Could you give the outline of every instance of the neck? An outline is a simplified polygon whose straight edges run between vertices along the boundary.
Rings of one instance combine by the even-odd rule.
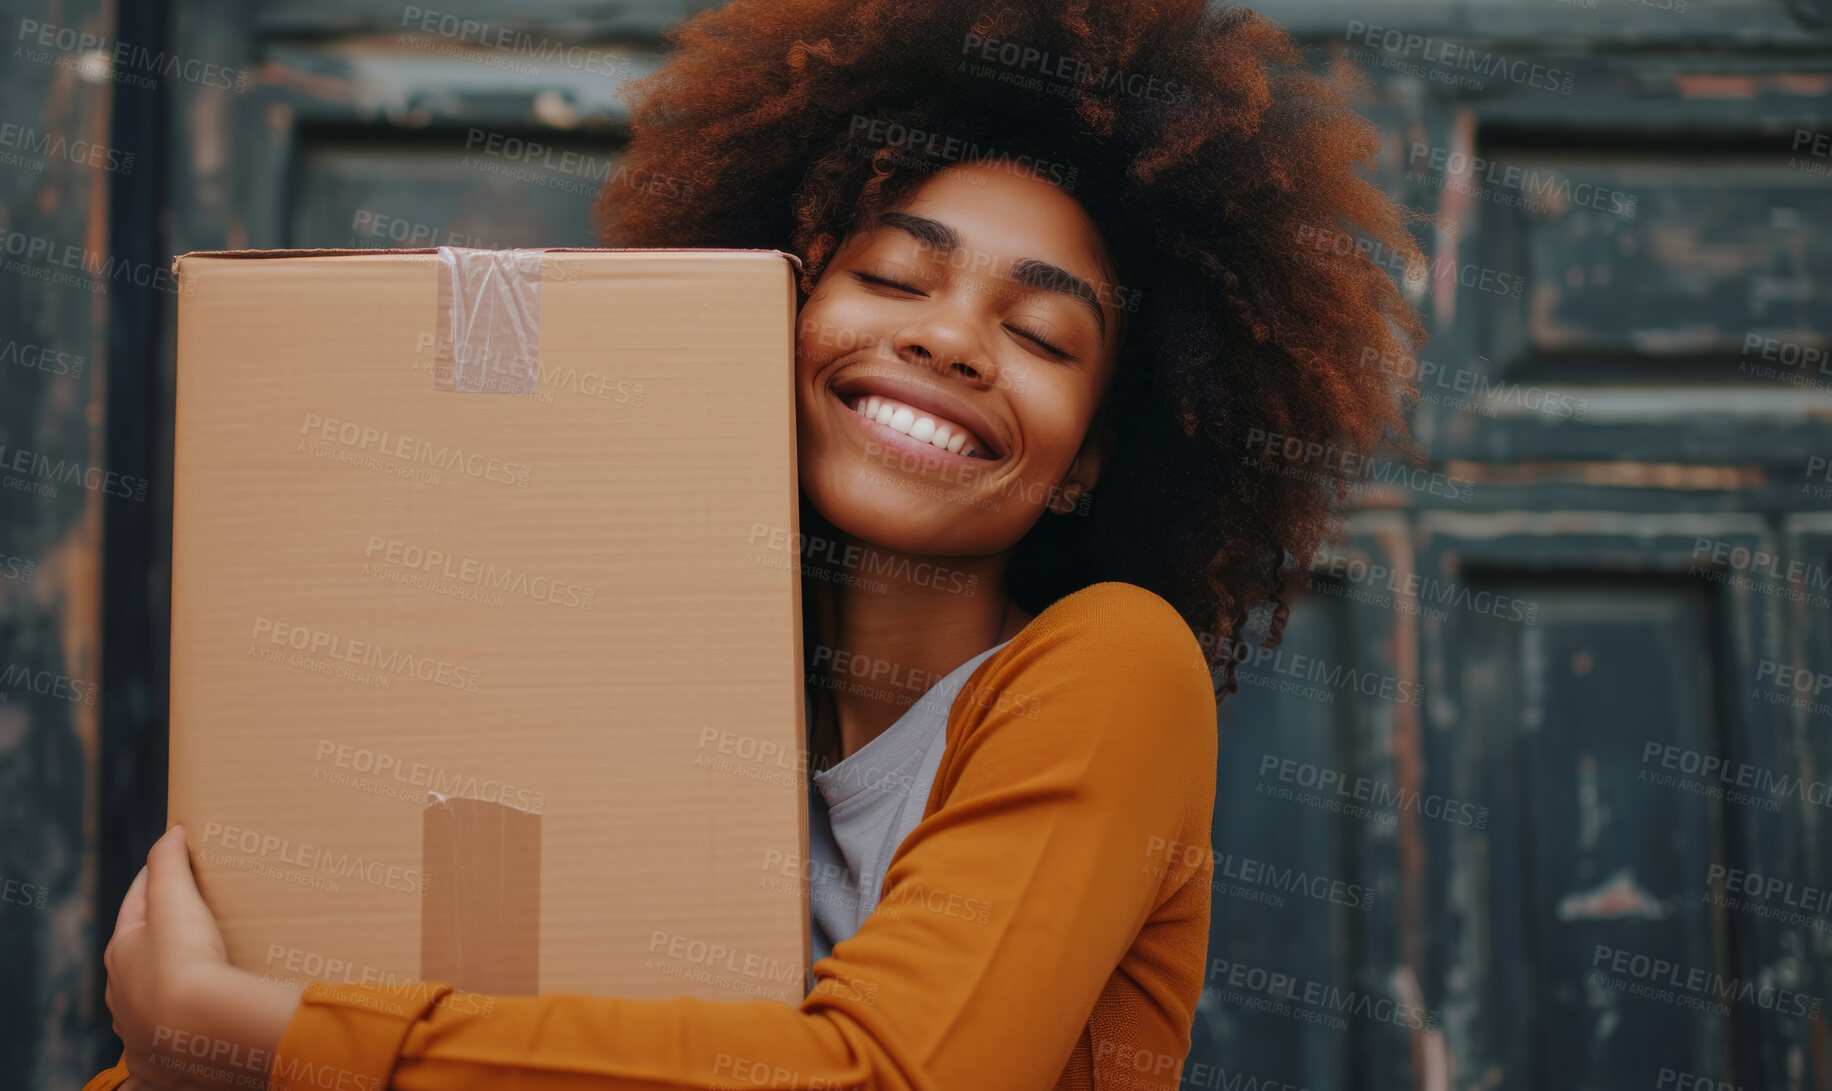
[[[1005,577],[1011,551],[984,557],[934,556],[892,551],[824,525],[808,536],[807,563],[821,569],[805,579],[810,613],[807,626],[808,660],[823,684],[810,688],[809,698],[819,703],[837,727],[838,759],[848,757],[889,728],[921,695],[959,665],[1016,634],[1031,617],[1011,600]]]

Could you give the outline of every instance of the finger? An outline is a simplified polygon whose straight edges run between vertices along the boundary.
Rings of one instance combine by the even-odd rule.
[[[143,867],[130,885],[117,916],[116,926],[110,940],[105,946],[103,961],[107,972],[112,975],[115,969],[116,951],[121,940],[146,926],[146,890],[148,878],[147,868]]]
[[[191,867],[182,825],[175,825],[153,845],[148,857],[147,911],[149,918],[173,919],[203,904]]]
[[[146,891],[148,879],[148,869],[143,866],[130,885],[119,910],[113,936],[117,938],[134,927],[143,926],[146,922]]]

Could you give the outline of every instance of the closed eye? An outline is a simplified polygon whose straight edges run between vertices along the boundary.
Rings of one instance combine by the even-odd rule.
[[[920,294],[921,288],[865,272],[856,272],[852,275],[862,282],[909,292]]]
[[[1075,358],[1072,354],[1049,341],[1037,333],[1015,326],[1008,325],[1006,328],[1019,335],[1033,342],[1052,354],[1071,360]]]

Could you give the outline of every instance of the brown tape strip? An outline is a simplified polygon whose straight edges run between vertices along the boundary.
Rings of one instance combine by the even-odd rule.
[[[496,250],[454,247],[438,247],[439,286],[435,325],[434,387],[441,390],[532,394],[538,391],[540,336],[540,288],[545,257],[541,250]]]
[[[437,798],[424,809],[423,876],[428,890],[422,900],[421,979],[494,995],[539,995],[540,868],[540,815],[494,803],[466,798]]]

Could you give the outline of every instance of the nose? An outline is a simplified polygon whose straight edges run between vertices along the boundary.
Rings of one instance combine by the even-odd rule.
[[[891,342],[893,350],[900,360],[976,386],[988,386],[992,384],[993,368],[983,343],[976,334],[966,307],[937,298],[930,300],[921,313],[897,331]]]

